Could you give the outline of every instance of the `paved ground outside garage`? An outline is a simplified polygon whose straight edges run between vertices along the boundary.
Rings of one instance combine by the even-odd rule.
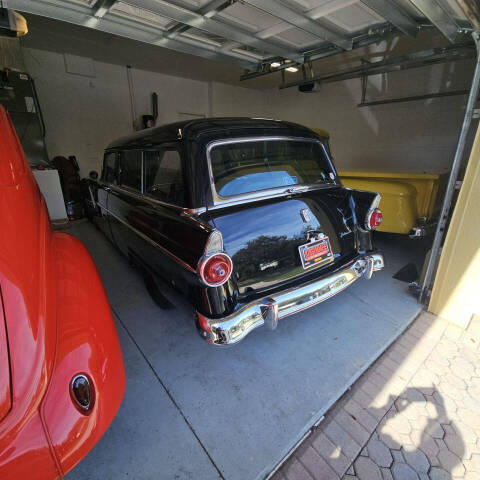
[[[428,314],[422,314],[415,322],[362,377],[330,412],[314,432],[294,453],[275,476],[274,480],[417,480],[480,479],[480,363],[479,338]]]
[[[91,253],[100,271],[117,324],[126,365],[127,389],[123,405],[107,433],[88,456],[68,476],[68,480],[103,479],[196,479],[256,480],[265,478],[273,469],[346,390],[411,322],[420,310],[418,303],[407,292],[407,284],[391,277],[412,258],[412,244],[400,245],[378,241],[386,256],[387,266],[370,280],[361,279],[342,293],[315,307],[281,321],[274,332],[259,328],[237,345],[227,348],[217,348],[202,341],[194,326],[192,313],[179,302],[174,310],[162,310],[155,305],[146,291],[140,273],[131,267],[96,228],[87,222],[75,222],[69,230],[83,241]]]

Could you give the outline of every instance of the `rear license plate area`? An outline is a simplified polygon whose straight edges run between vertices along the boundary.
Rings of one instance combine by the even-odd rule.
[[[321,265],[332,262],[334,260],[330,245],[329,239],[326,236],[318,240],[299,246],[299,253],[303,268],[307,269],[311,267]]]

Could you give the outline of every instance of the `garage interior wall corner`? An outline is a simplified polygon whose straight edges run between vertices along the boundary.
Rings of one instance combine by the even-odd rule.
[[[480,211],[478,207],[480,203],[480,129],[477,129],[475,140],[457,203],[455,208],[442,251],[429,306],[430,311],[464,328],[468,326],[474,315],[480,315]]]

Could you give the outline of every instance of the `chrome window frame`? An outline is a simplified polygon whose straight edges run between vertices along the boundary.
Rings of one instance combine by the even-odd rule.
[[[120,153],[116,150],[105,150],[103,155],[102,164],[101,174],[99,179],[97,180],[105,184],[115,184],[107,181],[105,177],[106,159],[108,155],[113,154],[115,158],[115,166],[114,170],[115,172],[115,176],[114,181],[117,181],[119,165],[119,158],[118,153]]]
[[[155,150],[133,149],[130,150],[140,150],[142,153],[142,191],[137,190],[127,186],[119,184],[120,164],[120,154],[128,150],[106,150],[103,155],[110,153],[115,153],[117,159],[117,163],[115,183],[111,182],[107,182],[100,179],[101,183],[112,189],[151,204],[152,205],[157,205],[173,209],[180,212],[184,215],[190,216],[195,215],[199,215],[203,213],[207,210],[205,207],[191,208],[170,203],[160,200],[144,192],[145,187],[144,170],[145,166],[144,165],[145,153],[149,151],[153,151]],[[103,163],[102,165],[102,173],[103,171]]]
[[[298,188],[299,191],[305,191],[329,188],[333,186],[342,186],[338,179],[338,174],[328,153],[323,143],[320,139],[305,137],[277,136],[255,136],[257,137],[232,138],[215,140],[207,144],[206,148],[206,152],[208,171],[213,202],[213,208],[243,203],[247,203],[251,201],[291,195],[296,191],[288,192],[289,188],[293,189]],[[217,191],[215,185],[211,160],[211,153],[212,149],[219,145],[265,141],[286,141],[313,142],[320,144],[322,149],[331,169],[335,176],[334,184],[305,184],[286,186],[254,191],[225,197],[221,196]]]

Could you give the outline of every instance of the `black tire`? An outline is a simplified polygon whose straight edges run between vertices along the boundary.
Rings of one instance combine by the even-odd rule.
[[[153,276],[149,273],[144,271],[143,276],[146,288],[150,296],[157,306],[162,309],[167,310],[174,308],[173,304],[162,294],[160,290],[159,285],[155,280]]]

